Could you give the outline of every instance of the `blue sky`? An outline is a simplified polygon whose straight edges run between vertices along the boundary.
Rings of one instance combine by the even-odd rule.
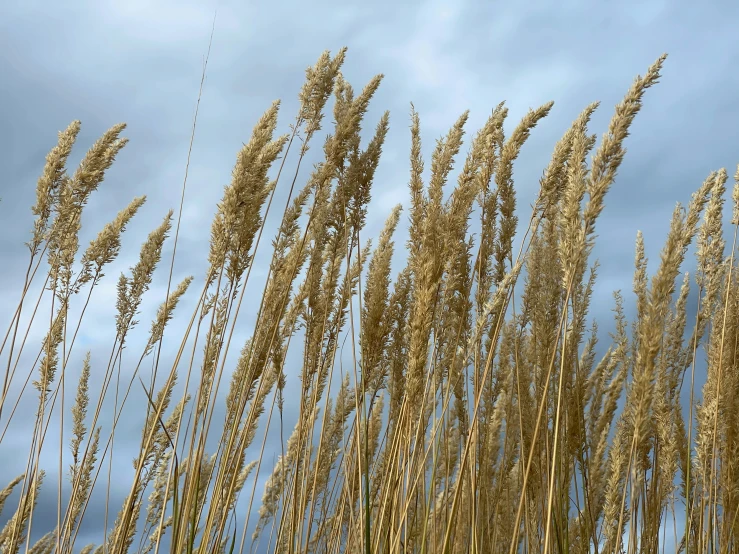
[[[306,69],[325,50],[349,49],[343,72],[356,91],[378,72],[386,76],[370,107],[364,128],[370,134],[383,111],[390,110],[390,128],[374,187],[366,234],[376,237],[393,205],[407,202],[410,101],[420,114],[425,156],[465,109],[471,109],[466,135],[471,137],[503,99],[509,108],[508,132],[529,109],[554,100],[552,113],[535,129],[514,168],[520,214],[526,214],[555,142],[584,107],[594,100],[602,101],[589,129],[602,135],[617,103],[633,81],[663,52],[669,53],[660,84],[649,90],[626,145],[628,151],[598,224],[599,242],[594,254],[601,263],[592,314],[606,330],[610,324],[613,289],[623,289],[629,306],[636,231],[643,230],[653,271],[676,201],[685,203],[710,171],[726,166],[732,176],[739,158],[736,142],[739,50],[739,4],[729,1],[699,2],[657,0],[528,2],[452,1],[303,2],[291,0],[267,2],[143,0],[50,2],[7,0],[0,5],[0,205],[0,303],[7,315],[16,304],[25,267],[36,181],[58,132],[76,118],[83,124],[69,167],[74,167],[91,143],[114,123],[126,122],[129,142],[92,200],[83,222],[83,245],[137,194],[149,197],[124,237],[122,252],[94,297],[72,356],[70,378],[77,376],[85,350],[92,350],[93,367],[105,367],[114,329],[115,286],[117,275],[135,263],[140,245],[169,208],[178,208],[202,66],[216,10],[215,30],[192,154],[173,282],[192,274],[198,290],[205,270],[211,218],[242,143],[247,141],[254,123],[274,99],[282,99],[278,132],[286,132],[297,111],[297,96]],[[140,426],[135,409],[143,395],[133,395],[131,413],[117,433],[114,467],[120,472],[111,491],[112,520],[126,490],[125,479],[138,443]],[[147,297],[132,345],[144,340],[150,321],[165,293],[172,240],[168,241],[159,273]],[[23,417],[17,419],[0,446],[1,482],[21,472],[25,461],[14,454],[25,442]],[[43,459],[51,476],[39,506],[38,533],[54,527],[56,449],[50,445]],[[99,540],[100,503],[95,504],[80,544]],[[180,337],[194,302],[185,301],[168,332]],[[236,355],[250,330],[247,316],[234,337]],[[266,248],[257,257],[254,278],[265,278]],[[29,347],[17,371],[24,376],[34,360]],[[38,344],[44,329],[32,328],[28,344]],[[163,361],[172,360],[174,344],[165,341]],[[286,188],[280,188],[276,205],[283,206]],[[270,240],[276,221],[269,219],[266,240]],[[402,244],[406,228],[402,222],[396,242]],[[133,346],[123,365],[139,356]],[[259,298],[260,283],[246,300]],[[256,495],[269,468],[262,469]],[[321,135],[330,131],[330,114]],[[18,408],[32,414],[32,404]],[[276,452],[276,439],[267,443]]]

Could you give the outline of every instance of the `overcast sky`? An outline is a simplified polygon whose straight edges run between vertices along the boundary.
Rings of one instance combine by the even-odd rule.
[[[0,4],[0,230],[2,331],[16,305],[25,269],[36,182],[59,131],[78,118],[83,125],[69,166],[73,169],[94,140],[115,123],[126,122],[129,141],[89,204],[83,223],[83,246],[136,195],[149,197],[125,235],[122,253],[93,297],[71,357],[69,376],[76,379],[85,351],[92,351],[93,372],[103,373],[112,343],[116,277],[135,263],[141,243],[169,209],[178,208],[202,66],[216,8],[217,19],[192,154],[173,282],[193,274],[195,292],[202,285],[211,219],[242,143],[248,140],[254,123],[274,99],[282,99],[279,132],[285,134],[297,111],[297,97],[306,69],[323,51],[349,47],[343,73],[357,91],[378,72],[386,75],[366,117],[365,129],[370,133],[384,110],[390,110],[390,128],[374,187],[366,235],[375,237],[394,204],[407,202],[410,101],[419,112],[426,160],[435,142],[466,108],[471,110],[467,137],[475,133],[495,105],[505,100],[509,109],[508,132],[528,110],[553,99],[555,108],[533,133],[514,168],[519,207],[527,211],[555,143],[586,104],[602,101],[590,128],[601,137],[617,103],[635,78],[664,52],[669,54],[660,84],[649,90],[626,145],[628,151],[598,224],[600,272],[592,314],[606,330],[610,324],[613,289],[623,289],[629,306],[636,231],[643,230],[653,271],[676,201],[685,203],[710,171],[724,166],[733,175],[739,155],[735,137],[739,122],[736,92],[739,88],[738,3],[729,0],[696,2],[678,0],[564,1],[311,1],[151,0],[50,2],[6,0]],[[110,524],[122,502],[142,425],[134,408],[117,433]],[[0,488],[26,466],[28,419],[17,418],[0,445]],[[52,529],[56,521],[56,447],[50,442],[41,458],[50,476],[34,520],[34,536]],[[153,287],[145,298],[140,327],[129,343],[142,344],[155,310],[164,297],[172,244],[169,240]],[[98,542],[104,496],[97,494],[78,544]],[[191,293],[168,332],[180,337],[193,304]],[[258,499],[279,441],[270,439],[257,488]],[[250,331],[247,317],[237,331],[231,351],[236,355]],[[37,352],[28,346],[18,368],[21,384]],[[132,345],[124,358],[123,373],[130,372],[140,352]],[[254,277],[265,277],[265,252],[257,260]],[[163,362],[172,360],[174,341],[164,342]],[[28,345],[37,345],[44,331],[40,327],[30,333]],[[258,438],[247,459],[255,459],[262,439]],[[67,407],[74,395],[74,381],[69,381]],[[130,406],[142,405],[143,396],[135,393]],[[277,192],[278,206],[284,202],[285,190]],[[260,297],[256,285],[246,300]],[[33,414],[30,403],[18,413]],[[330,114],[321,135],[329,133]],[[0,434],[8,421],[4,410]],[[397,243],[406,235],[403,223]],[[302,183],[310,165],[303,165]],[[319,153],[322,136],[313,147]]]

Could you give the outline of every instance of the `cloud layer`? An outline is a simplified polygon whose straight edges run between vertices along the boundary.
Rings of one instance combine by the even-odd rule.
[[[350,48],[343,73],[357,90],[378,72],[386,76],[367,116],[365,130],[370,132],[384,110],[391,110],[390,130],[375,183],[367,231],[375,237],[394,204],[407,201],[410,101],[420,113],[426,160],[435,142],[465,109],[471,109],[468,137],[478,129],[494,106],[505,99],[510,110],[508,131],[528,109],[555,100],[551,115],[535,130],[514,169],[520,208],[527,209],[555,142],[587,103],[602,101],[590,128],[600,135],[630,83],[663,52],[669,52],[661,83],[649,92],[626,145],[629,150],[598,226],[600,242],[595,254],[602,264],[592,315],[608,328],[612,289],[630,290],[635,233],[644,230],[649,259],[657,259],[676,200],[685,203],[711,170],[726,166],[732,174],[739,155],[733,139],[739,119],[735,95],[738,85],[739,40],[735,27],[739,5],[728,0],[706,3],[658,0],[530,2],[422,1],[333,2],[285,0],[267,3],[132,0],[58,3],[10,0],[0,6],[0,204],[1,304],[6,315],[15,307],[28,256],[23,244],[31,229],[35,182],[58,132],[75,119],[83,121],[71,168],[100,134],[117,122],[126,122],[129,142],[90,205],[83,222],[83,244],[135,196],[145,194],[149,199],[126,233],[122,252],[95,296],[71,359],[70,377],[77,377],[85,350],[92,350],[93,367],[105,368],[112,342],[116,276],[135,263],[140,244],[169,208],[178,209],[202,65],[216,8],[217,20],[192,154],[173,282],[191,274],[202,283],[209,238],[209,223],[240,148],[258,118],[276,97],[282,100],[279,132],[286,132],[297,110],[297,95],[306,69],[326,49]],[[140,435],[140,422],[133,416],[117,431],[111,508],[119,507]],[[21,424],[11,427],[0,448],[2,479],[23,472],[26,437]],[[150,320],[165,294],[172,241],[142,312],[141,325],[130,344],[142,344]],[[55,483],[41,498],[35,526],[40,534],[55,525]],[[97,495],[80,543],[98,541],[104,495]],[[50,475],[56,475],[56,455],[52,446],[42,458]],[[235,355],[249,332],[248,316],[235,335]],[[25,376],[36,354],[29,346],[17,371]],[[261,251],[254,277],[264,278],[269,253]],[[139,353],[131,346],[122,372],[130,372]],[[279,437],[270,437],[265,462],[279,449]],[[169,332],[179,337],[187,324],[176,317]],[[174,341],[165,342],[164,363],[173,359]],[[30,332],[29,345],[37,345],[44,330]],[[286,190],[279,190],[275,205],[283,206]],[[268,468],[261,469],[258,496]],[[178,313],[189,314],[192,298]],[[69,404],[75,387],[67,384]]]

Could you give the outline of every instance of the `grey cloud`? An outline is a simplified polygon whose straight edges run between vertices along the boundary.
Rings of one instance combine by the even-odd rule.
[[[613,288],[622,288],[629,305],[636,229],[644,230],[649,258],[657,261],[675,201],[685,202],[711,170],[739,163],[735,144],[738,45],[734,25],[739,7],[730,1],[699,3],[631,0],[614,4],[584,1],[507,3],[477,2],[274,2],[255,5],[224,0],[218,3],[218,16],[193,149],[173,283],[191,273],[196,278],[166,335],[161,367],[169,369],[203,279],[211,218],[242,143],[248,140],[253,124],[274,99],[282,98],[279,132],[285,132],[297,109],[297,95],[306,69],[323,50],[350,46],[344,73],[357,90],[378,72],[386,75],[364,124],[368,136],[385,108],[391,110],[391,126],[373,193],[366,236],[376,236],[393,204],[407,201],[409,103],[413,100],[420,114],[426,160],[435,142],[467,107],[472,110],[466,143],[496,104],[505,99],[510,109],[508,133],[528,109],[555,100],[553,112],[534,132],[515,167],[519,209],[525,213],[555,142],[587,103],[602,100],[590,132],[604,133],[613,109],[636,76],[665,51],[669,53],[661,84],[649,91],[626,145],[629,149],[598,226],[599,288],[592,312],[604,332],[610,328]],[[106,364],[112,339],[116,276],[135,263],[141,243],[169,208],[178,208],[198,86],[215,3],[163,1],[45,3],[9,1],[0,8],[0,204],[2,271],[0,275],[0,300],[7,313],[15,307],[28,256],[22,245],[29,235],[35,183],[57,132],[76,118],[83,123],[71,167],[102,132],[118,121],[127,121],[129,142],[91,202],[84,221],[82,248],[135,195],[150,197],[127,231],[121,256],[111,268],[89,311],[72,362],[69,383],[76,381],[84,351],[91,348],[98,368]],[[257,306],[277,221],[270,216],[226,368],[233,367]],[[170,238],[154,285],[146,298],[141,323],[124,359],[128,376],[155,310],[164,295],[172,242]],[[117,434],[114,466],[129,467],[141,433],[136,409],[145,400],[136,382],[129,412]],[[55,517],[55,479],[49,478],[39,509],[41,519]],[[0,447],[0,467],[14,466],[5,447],[23,442],[20,429]],[[27,373],[43,331],[32,334],[21,365]],[[320,156],[321,136],[301,169],[299,185]],[[396,239],[396,262],[403,260],[406,234],[401,228]],[[288,193],[283,181],[274,201],[273,212],[279,213]],[[124,486],[112,490],[112,519],[126,491]],[[85,526],[86,539],[101,527],[97,514]],[[47,470],[55,472],[54,446],[48,445]],[[279,439],[271,433],[266,452],[279,452]],[[271,467],[262,467],[256,501]],[[101,512],[104,495],[95,497],[92,514]],[[289,430],[296,415],[293,406],[285,418]],[[284,170],[291,177],[295,167],[294,155]],[[322,134],[329,133],[332,116],[328,113]],[[73,397],[73,385],[67,385],[67,407]],[[202,352],[201,340],[195,357],[195,372]],[[298,365],[291,365],[291,378],[297,379]],[[141,369],[146,383],[150,364]],[[106,413],[104,431],[113,423]]]

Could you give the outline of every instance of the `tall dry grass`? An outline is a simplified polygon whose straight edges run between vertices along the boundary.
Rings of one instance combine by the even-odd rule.
[[[26,470],[0,491],[7,522],[0,531],[1,553],[79,553],[78,534],[94,490],[109,493],[116,428],[131,388],[146,389],[147,406],[133,480],[113,522],[84,553],[177,552],[379,553],[660,552],[670,534],[681,552],[735,552],[739,497],[739,289],[734,255],[739,214],[739,185],[733,185],[733,243],[727,252],[722,224],[727,172],[712,172],[686,205],[676,207],[656,273],[648,278],[643,236],[637,235],[633,289],[637,306],[635,320],[627,321],[622,293],[614,292],[615,332],[606,346],[597,346],[597,327],[588,317],[598,265],[592,258],[598,220],[625,153],[624,144],[648,88],[658,83],[664,55],[625,92],[600,143],[587,127],[598,103],[586,107],[556,145],[530,212],[519,213],[512,167],[529,135],[552,108],[552,102],[526,113],[509,137],[502,131],[509,110],[500,103],[471,141],[454,186],[448,183],[463,144],[468,113],[463,113],[434,148],[428,182],[424,183],[420,115],[411,110],[410,206],[392,210],[374,248],[365,235],[367,209],[389,122],[387,112],[376,123],[373,138],[363,147],[359,134],[381,75],[356,92],[342,76],[345,49],[332,56],[325,52],[307,72],[291,134],[276,136],[279,102],[267,107],[240,153],[211,225],[210,249],[200,277],[172,283],[172,260],[161,259],[164,242],[180,228],[170,211],[142,245],[138,263],[118,279],[114,339],[108,360],[85,357],[72,408],[64,405],[65,375],[87,307],[121,247],[122,235],[146,199],[133,198],[83,251],[79,239],[83,209],[126,143],[123,124],[114,126],[92,145],[73,174],[65,168],[81,126],[77,121],[61,132],[38,181],[28,266],[1,345],[4,375],[0,408],[0,428],[7,430],[21,395],[37,395],[37,408],[29,428]],[[268,278],[260,296],[249,281],[277,186],[289,191],[278,234],[272,240]],[[170,283],[144,345],[127,342],[155,271],[168,271]],[[264,454],[267,427],[283,424],[287,381],[296,380],[297,421],[273,466]],[[335,125],[323,144],[323,159],[307,175],[300,165],[320,131],[331,95]],[[246,290],[259,307],[252,334],[244,344],[233,343]],[[160,345],[174,314],[187,326],[184,337],[166,336],[180,345],[174,364],[160,364]],[[33,519],[40,486],[57,487],[57,521]],[[395,230],[408,223],[405,266],[392,269]],[[694,242],[698,271],[676,282]],[[40,468],[42,449],[58,451],[58,468]],[[30,328],[39,325],[47,332],[41,344],[26,343]],[[290,346],[302,362],[297,376],[285,365]],[[185,293],[197,303],[193,313],[175,313]],[[260,503],[254,501],[259,472],[269,474]],[[690,287],[697,290],[696,318],[688,321]],[[690,387],[691,407],[686,415],[680,402],[682,387]],[[103,373],[101,390],[89,389],[91,371]],[[37,354],[32,368],[18,363],[23,351]],[[282,175],[287,156],[297,157],[295,173]],[[704,384],[696,380],[696,364],[708,366]],[[67,476],[61,460],[67,447],[73,462]],[[236,364],[225,363],[230,349],[241,347]],[[72,436],[64,436],[64,414],[72,418]],[[174,396],[176,382],[195,393]],[[245,458],[249,448],[262,450],[256,461]],[[49,532],[31,544],[32,528]],[[101,426],[101,413],[113,418],[111,429]],[[514,236],[521,223],[525,233],[514,249]],[[45,284],[36,298],[28,293],[41,280]],[[82,306],[76,319],[69,317],[71,304]],[[51,311],[35,311],[49,297]],[[131,372],[120,372],[124,352]],[[352,362],[341,366],[344,346]],[[152,375],[143,375],[146,361],[152,362]],[[53,413],[62,423],[50,428]]]

